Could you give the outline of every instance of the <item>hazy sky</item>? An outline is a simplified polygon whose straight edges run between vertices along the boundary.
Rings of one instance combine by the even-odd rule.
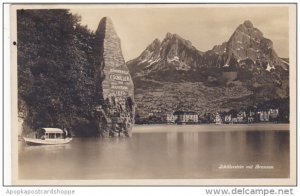
[[[163,39],[167,32],[176,33],[185,39],[190,40],[195,47],[201,51],[206,51],[210,49],[215,45],[220,44],[228,40],[237,27],[246,20],[252,21],[253,25],[262,31],[265,37],[272,40],[275,50],[280,57],[288,57],[288,28],[289,13],[287,7],[261,7],[246,5],[239,7],[231,5],[226,7],[222,6],[209,7],[206,5],[189,5],[169,7],[161,5],[138,5],[126,6],[99,5],[97,6],[84,7],[80,6],[70,10],[71,12],[80,15],[82,19],[81,23],[88,26],[89,29],[95,31],[101,18],[107,16],[111,18],[118,35],[121,40],[123,54],[126,61],[130,60],[136,57],[156,38]]]

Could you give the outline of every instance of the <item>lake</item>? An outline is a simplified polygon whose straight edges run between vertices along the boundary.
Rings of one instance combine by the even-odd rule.
[[[19,179],[28,180],[54,179],[77,180],[116,179],[203,179],[226,178],[288,178],[290,173],[289,130],[289,125],[260,124],[256,125],[184,125],[180,126],[172,125],[152,125],[134,126],[131,138],[120,137],[110,138],[73,138],[72,142],[66,145],[54,146],[28,146],[23,142],[19,142]]]

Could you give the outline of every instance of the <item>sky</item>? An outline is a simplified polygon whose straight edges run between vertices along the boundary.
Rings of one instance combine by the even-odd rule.
[[[91,6],[81,6],[73,7],[70,11],[74,14],[81,16],[81,24],[86,25],[91,31],[96,31],[100,20],[106,16],[111,18],[117,33],[121,40],[122,49],[123,55],[126,61],[130,60],[139,56],[145,48],[157,38],[163,40],[168,32],[175,33],[188,40],[199,50],[204,52],[213,48],[214,45],[219,45],[228,40],[237,27],[246,20],[250,20],[256,28],[262,31],[265,37],[272,40],[274,48],[277,53],[280,57],[288,57],[289,51],[289,9],[281,5],[273,6],[243,5],[243,7],[234,5],[202,5],[103,5],[95,5]]]

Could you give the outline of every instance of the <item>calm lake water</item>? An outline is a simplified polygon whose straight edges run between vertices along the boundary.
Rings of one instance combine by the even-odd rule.
[[[288,125],[270,125],[237,125],[219,126],[215,125],[181,126],[170,125],[134,126],[132,138],[74,138],[72,142],[66,145],[56,146],[28,146],[23,142],[19,142],[19,179],[73,179],[77,180],[96,179],[183,179],[240,178],[284,178],[289,177],[289,136]]]

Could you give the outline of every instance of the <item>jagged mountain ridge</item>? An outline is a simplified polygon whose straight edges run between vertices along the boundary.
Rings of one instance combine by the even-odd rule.
[[[185,84],[190,82],[200,84],[198,85],[191,85],[190,92],[192,94],[199,90],[199,86],[203,87],[202,90],[204,94],[211,90],[214,91],[218,88],[224,90],[231,90],[238,87],[242,89],[239,105],[249,104],[250,97],[252,105],[261,101],[279,98],[288,97],[288,77],[289,65],[287,61],[279,57],[274,50],[272,41],[264,37],[262,32],[258,29],[254,27],[250,21],[245,21],[243,24],[239,25],[230,38],[225,42],[220,45],[215,46],[210,50],[203,52],[196,49],[190,41],[184,39],[176,34],[167,33],[166,37],[162,41],[155,39],[139,57],[127,62],[128,67],[135,83],[135,92],[138,108],[147,111],[151,108],[161,108],[166,102],[163,95],[157,102],[155,93],[148,96],[147,91],[165,91],[173,96],[177,95],[179,102],[170,107],[173,111],[185,102],[189,102],[186,95],[181,93],[175,88],[168,87],[175,82],[179,89]],[[230,96],[226,96],[227,100],[223,100],[224,104],[217,104],[221,108],[226,105],[232,107],[232,101]],[[201,99],[204,104],[201,110],[206,110],[205,106],[214,104],[209,104],[211,100]],[[142,104],[145,99],[153,106],[146,107]],[[195,103],[181,109],[193,109],[197,101]],[[243,100],[243,96],[248,97]],[[216,93],[217,96],[222,94]]]
[[[197,50],[192,44],[191,42],[182,38],[176,34],[167,33],[165,38],[161,41],[156,39],[143,51],[139,57],[127,63],[133,77],[143,77],[148,75],[153,77],[166,76],[171,74],[173,78],[176,75],[178,80],[179,76],[175,73],[183,71],[185,72],[196,71],[197,68],[198,70],[199,62],[202,62],[202,52]]]
[[[272,41],[264,37],[262,32],[253,26],[253,24],[249,21],[245,21],[243,24],[239,25],[227,42],[225,42],[221,45],[214,46],[211,50],[204,52],[197,50],[190,41],[184,39],[176,34],[168,33],[162,42],[157,39],[154,40],[139,57],[128,62],[127,64],[132,73],[133,77],[148,77],[153,78],[170,74],[177,76],[182,74],[186,76],[185,80],[202,81],[206,79],[201,77],[195,78],[189,76],[193,73],[197,76],[202,76],[201,72],[205,69],[221,68],[221,71],[238,71],[238,69],[247,67],[252,71],[257,71],[259,72],[275,70],[277,69],[288,71],[288,63],[280,58],[278,56],[274,50]],[[170,78],[161,77],[167,80]]]

